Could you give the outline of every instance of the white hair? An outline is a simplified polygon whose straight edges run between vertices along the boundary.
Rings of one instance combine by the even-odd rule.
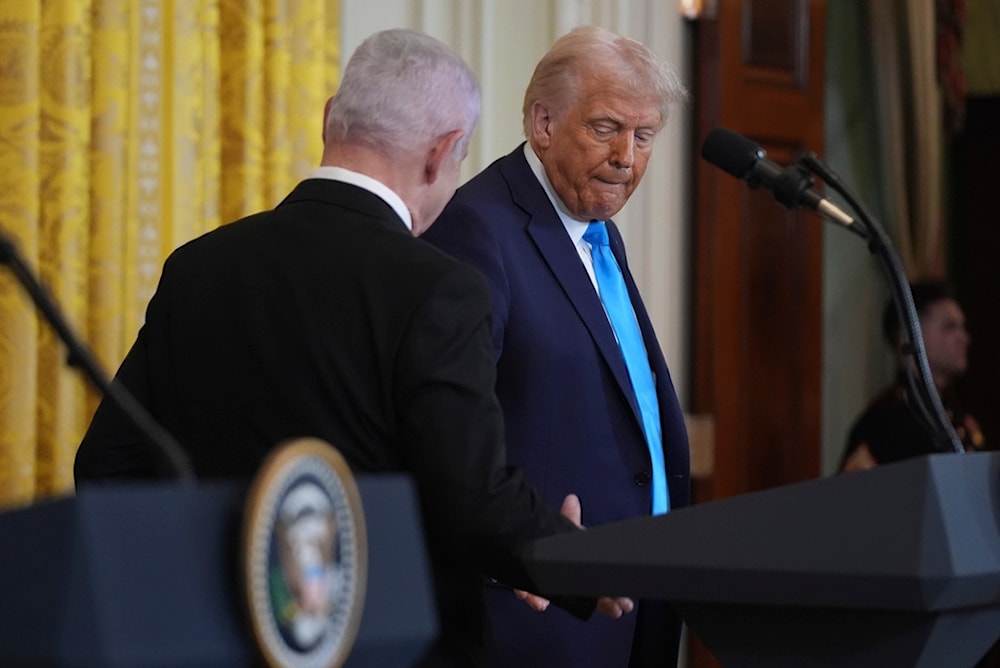
[[[464,152],[480,114],[480,88],[474,74],[465,62],[447,46],[434,38],[414,30],[394,29],[376,33],[365,40],[356,50],[345,68],[339,89],[334,97],[326,122],[328,139],[345,144],[360,144],[387,154],[401,149],[418,150],[442,135],[460,129],[465,134],[455,147],[456,155]]]
[[[527,87],[523,104],[523,123],[526,136],[530,136],[532,107],[536,101],[543,102],[558,118],[578,102],[584,79],[597,73],[605,73],[636,98],[651,95],[658,101],[662,124],[666,123],[672,105],[686,101],[689,94],[672,67],[642,43],[596,26],[579,26],[558,39],[539,62]]]

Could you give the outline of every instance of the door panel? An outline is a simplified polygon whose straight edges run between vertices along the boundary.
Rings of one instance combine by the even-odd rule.
[[[768,192],[749,190],[745,184],[704,161],[698,159],[695,243],[695,307],[693,411],[715,415],[715,478],[700,486],[701,499],[722,497],[818,476],[820,468],[820,429],[822,329],[822,221],[811,211],[783,209]],[[714,126],[725,126],[758,142],[776,162],[787,164],[807,149],[823,153],[824,3],[816,0],[746,0],[720,3],[716,17],[697,23],[698,72],[696,93],[699,143]]]
[[[744,183],[697,157],[697,185],[695,246],[693,411],[714,416],[714,467],[712,477],[695,481],[694,500],[701,502],[816,477],[820,474],[822,327],[822,221],[813,211],[784,209],[768,192],[749,189]],[[819,0],[727,0],[719,2],[715,17],[696,22],[696,91],[698,147],[711,128],[723,126],[757,141],[774,161],[786,165],[808,149],[822,155],[824,131],[825,3]],[[719,665],[695,638],[688,654],[692,667]]]

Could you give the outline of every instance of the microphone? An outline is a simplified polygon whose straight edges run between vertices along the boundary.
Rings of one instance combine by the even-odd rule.
[[[724,128],[716,128],[709,133],[702,146],[701,154],[704,159],[736,177],[745,180],[751,188],[770,188],[776,200],[790,209],[805,206],[817,211],[820,215],[867,238],[867,233],[856,224],[853,218],[812,188],[813,179],[805,169],[799,165],[783,167],[767,158],[764,150],[750,139]]]

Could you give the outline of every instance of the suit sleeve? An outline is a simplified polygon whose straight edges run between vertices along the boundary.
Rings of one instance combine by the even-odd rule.
[[[453,201],[425,234],[424,238],[456,259],[473,267],[480,272],[487,283],[492,310],[491,331],[495,360],[499,360],[502,353],[505,329],[509,311],[510,291],[500,247],[482,209]]]
[[[491,353],[488,302],[482,280],[472,269],[455,264],[455,270],[441,280],[414,315],[397,363],[400,433],[407,435],[403,456],[415,476],[433,544],[453,546],[452,558],[472,559],[483,571],[512,585],[535,590],[520,557],[530,540],[561,532],[579,530],[542,500],[517,469],[507,467],[500,407],[494,393],[495,371]]]
[[[115,403],[107,398],[101,401],[77,451],[74,464],[74,477],[77,487],[87,483],[110,480],[163,478],[171,475],[162,455],[158,454]],[[149,384],[148,340],[150,323],[155,321],[161,308],[159,295],[164,291],[171,264],[170,258],[164,265],[159,287],[147,306],[146,323],[140,329],[135,342],[120,366],[112,382],[128,393],[143,407],[150,411],[151,394]]]
[[[105,398],[99,406],[76,454],[74,465],[74,477],[77,487],[89,483],[105,480],[155,478],[160,472],[149,448],[131,423],[114,403]],[[113,382],[121,385],[143,406],[147,405],[148,394],[146,390],[146,350],[144,330],[140,330],[139,336],[120,367]]]

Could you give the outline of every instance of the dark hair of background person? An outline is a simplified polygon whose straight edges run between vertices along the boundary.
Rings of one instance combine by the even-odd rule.
[[[933,304],[946,299],[955,299],[954,291],[946,281],[933,279],[911,283],[910,288],[914,304],[918,317],[925,315],[929,307]],[[885,339],[892,348],[897,348],[900,342],[901,323],[894,300],[890,299],[884,309],[882,317],[882,328]]]

